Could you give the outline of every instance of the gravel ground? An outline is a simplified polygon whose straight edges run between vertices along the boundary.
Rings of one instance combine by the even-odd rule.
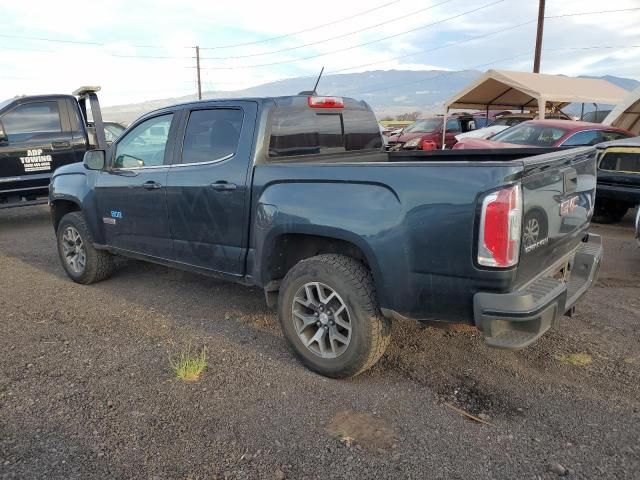
[[[469,478],[550,479],[563,475],[582,479],[640,478],[640,252],[632,238],[631,213],[621,225],[593,227],[605,237],[605,257],[599,281],[578,306],[578,315],[565,319],[534,346],[518,353],[488,349],[474,330],[424,329],[415,324],[395,322],[391,346],[375,368],[348,382],[326,379],[304,369],[287,350],[274,314],[264,306],[262,292],[150,264],[124,261],[114,278],[93,286],[79,286],[68,280],[59,264],[46,206],[0,211],[0,478],[91,478],[192,479],[227,478],[294,479],[310,478]],[[207,347],[209,368],[197,383],[183,383],[173,378],[168,356],[189,348]],[[461,410],[480,418],[485,424],[466,418]]]

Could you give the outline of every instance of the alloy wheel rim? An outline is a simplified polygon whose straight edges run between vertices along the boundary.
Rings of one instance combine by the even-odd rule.
[[[86,265],[86,250],[81,236],[75,227],[71,226],[67,226],[63,232],[62,241],[63,254],[65,261],[71,270],[76,273],[83,273]]]
[[[524,242],[526,246],[528,246],[536,242],[539,236],[540,228],[538,220],[533,218],[526,223],[524,231]]]
[[[292,308],[292,319],[295,330],[301,342],[310,351],[321,358],[335,358],[343,354],[347,349],[351,341],[352,333],[352,325],[349,310],[342,298],[334,289],[325,284],[318,282],[309,282],[300,287],[294,296]]]

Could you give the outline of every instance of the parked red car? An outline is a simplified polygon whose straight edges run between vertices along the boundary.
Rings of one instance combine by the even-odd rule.
[[[428,117],[430,118],[419,119],[407,127],[398,135],[388,137],[388,145],[390,149],[396,150],[400,149],[407,150],[421,150],[425,149],[430,150],[434,147],[440,149],[442,146],[442,133],[444,117]],[[456,142],[455,135],[468,131],[472,125],[473,116],[468,115],[467,116],[451,117],[447,119],[447,129],[445,135],[445,146],[450,149]]]
[[[503,148],[539,147],[572,147],[594,145],[602,142],[632,137],[632,133],[623,129],[605,126],[601,124],[577,121],[549,119],[550,120],[533,120],[524,122],[496,134],[489,139],[469,138],[464,138],[454,145],[453,149],[480,149]]]

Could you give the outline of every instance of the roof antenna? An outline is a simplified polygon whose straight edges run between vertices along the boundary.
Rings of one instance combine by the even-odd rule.
[[[324,66],[323,66],[317,79],[313,89],[312,91],[303,91],[298,94],[301,95],[309,95],[316,96],[317,94],[316,90],[323,73],[324,69]]]

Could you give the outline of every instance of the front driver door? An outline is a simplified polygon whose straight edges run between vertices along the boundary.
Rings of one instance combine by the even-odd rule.
[[[97,202],[107,245],[120,249],[157,258],[170,259],[172,255],[172,240],[167,217],[166,190],[166,181],[173,148],[173,138],[177,123],[174,113],[164,113],[144,120],[124,134],[110,149],[111,164],[108,169],[100,173],[96,187]]]

